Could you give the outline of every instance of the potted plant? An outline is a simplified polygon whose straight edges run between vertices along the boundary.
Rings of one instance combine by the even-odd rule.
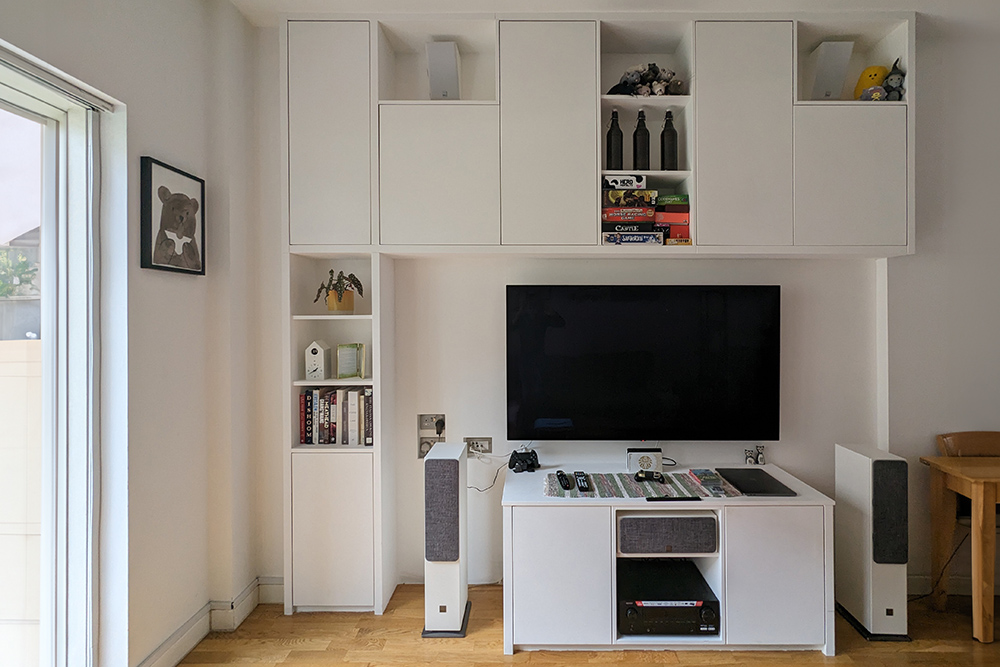
[[[316,302],[325,294],[329,311],[343,312],[349,314],[354,312],[354,290],[359,296],[363,296],[363,286],[360,280],[353,273],[345,274],[342,270],[337,273],[331,268],[328,280],[319,286],[314,302]]]

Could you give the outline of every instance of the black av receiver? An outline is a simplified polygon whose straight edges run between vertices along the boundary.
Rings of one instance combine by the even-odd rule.
[[[617,558],[618,632],[623,635],[720,635],[720,611],[718,599],[705,581],[697,567],[691,560],[683,558]]]

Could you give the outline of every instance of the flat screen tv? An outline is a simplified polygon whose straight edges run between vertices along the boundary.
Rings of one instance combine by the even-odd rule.
[[[716,286],[660,285],[654,286],[508,285],[506,307],[507,436],[509,440],[592,440],[767,441],[779,439],[780,286]]]

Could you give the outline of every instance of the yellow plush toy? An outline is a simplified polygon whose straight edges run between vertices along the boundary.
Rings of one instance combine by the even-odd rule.
[[[874,86],[881,86],[889,72],[888,68],[881,66],[872,66],[865,69],[860,76],[854,91],[854,100],[860,99],[862,94],[865,90]]]

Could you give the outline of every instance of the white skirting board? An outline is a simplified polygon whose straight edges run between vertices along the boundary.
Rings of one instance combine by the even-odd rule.
[[[281,577],[260,577],[253,580],[232,602],[222,601],[212,601],[206,604],[140,663],[137,667],[174,667],[211,631],[233,631],[240,625],[259,603],[281,603],[283,599],[283,585]]]
[[[968,596],[972,596],[972,580],[970,575],[957,575],[951,574],[948,579],[948,585],[947,590],[948,594]],[[907,579],[908,594],[911,596],[929,594],[931,590],[932,581],[929,575],[910,575]],[[954,569],[954,562],[952,566]]]

